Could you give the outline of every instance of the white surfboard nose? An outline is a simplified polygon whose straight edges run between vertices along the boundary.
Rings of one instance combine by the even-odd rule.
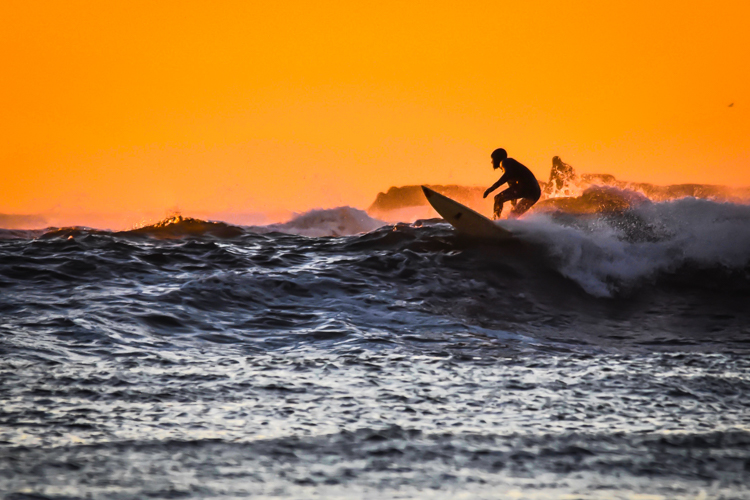
[[[513,236],[510,232],[502,228],[486,217],[468,207],[424,186],[421,186],[426,197],[431,206],[442,216],[444,220],[453,226],[457,231],[466,235],[480,238],[495,239],[507,239]]]

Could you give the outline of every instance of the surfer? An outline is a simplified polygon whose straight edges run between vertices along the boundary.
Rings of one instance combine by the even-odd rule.
[[[531,208],[539,199],[541,195],[541,190],[537,179],[529,169],[514,159],[507,156],[507,152],[500,147],[491,154],[493,169],[503,168],[504,172],[500,179],[484,192],[483,198],[485,198],[493,191],[503,184],[507,182],[509,187],[494,197],[494,219],[500,219],[505,201],[510,201],[513,206],[510,216],[514,218],[519,216]]]

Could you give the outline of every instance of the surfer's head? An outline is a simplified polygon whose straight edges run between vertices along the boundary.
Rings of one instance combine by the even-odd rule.
[[[494,170],[500,167],[500,163],[507,158],[507,153],[503,148],[498,148],[492,152],[491,156]]]

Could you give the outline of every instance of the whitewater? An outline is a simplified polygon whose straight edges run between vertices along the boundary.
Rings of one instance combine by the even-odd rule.
[[[515,234],[511,241],[495,243],[463,238],[439,218],[387,223],[351,207],[310,211],[281,224],[242,226],[178,216],[125,232],[79,227],[0,231],[0,499],[284,498],[750,498],[750,206],[744,203],[691,197],[655,199],[621,190],[616,195],[630,200],[624,208],[587,213],[553,209],[498,223]]]

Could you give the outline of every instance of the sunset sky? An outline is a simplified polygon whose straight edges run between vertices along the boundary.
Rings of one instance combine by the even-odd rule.
[[[746,1],[519,1],[453,2],[421,1],[337,2],[183,1],[3,1],[0,10],[0,55],[2,59],[0,145],[0,213],[181,211],[236,212],[294,210],[348,205],[366,209],[377,193],[393,185],[432,183],[489,185],[496,180],[488,155],[501,146],[545,181],[555,154],[581,172],[608,172],[622,179],[663,184],[692,182],[750,186],[750,3]]]

